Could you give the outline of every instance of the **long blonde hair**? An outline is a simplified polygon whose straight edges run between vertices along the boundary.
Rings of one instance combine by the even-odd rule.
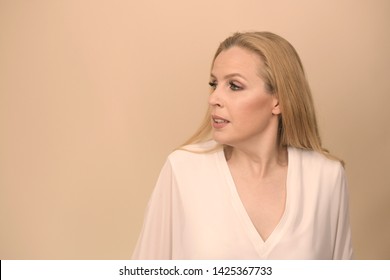
[[[216,58],[221,52],[235,46],[243,48],[257,54],[263,62],[260,72],[266,86],[266,90],[277,97],[281,108],[281,114],[279,118],[278,141],[279,145],[284,147],[289,146],[309,150],[313,150],[321,153],[332,159],[339,160],[322,147],[310,88],[305,75],[302,63],[294,47],[285,39],[275,34],[268,32],[248,32],[244,33],[236,33],[224,40],[219,46],[214,56],[212,66]],[[209,108],[204,119],[199,128],[183,145],[187,145],[202,142],[211,139],[211,116]]]

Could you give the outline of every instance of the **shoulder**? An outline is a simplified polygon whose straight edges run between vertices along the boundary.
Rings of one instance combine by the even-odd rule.
[[[212,160],[215,159],[217,153],[223,149],[216,142],[211,140],[212,141],[203,142],[184,146],[170,153],[168,157],[168,161],[173,165],[184,165],[203,164]]]
[[[335,182],[344,179],[344,168],[340,162],[336,160],[331,159],[327,157],[323,154],[315,151],[289,147],[289,154],[292,158],[291,163],[299,167],[298,169],[306,176],[314,177],[321,180],[327,181],[331,181]]]
[[[318,167],[329,169],[338,169],[343,168],[341,163],[337,160],[331,159],[319,152],[311,150],[306,150],[298,148],[290,147],[289,148],[289,154],[291,154],[295,160],[299,161],[302,165],[303,167],[310,168],[320,168]]]
[[[293,148],[289,148],[289,156],[290,154],[292,159],[288,158],[292,166],[292,177],[302,188],[307,194],[311,194],[313,201],[317,201],[317,203],[325,203],[327,206],[330,203],[338,203],[339,199],[347,192],[347,181],[344,168],[340,162],[329,158],[318,152]]]

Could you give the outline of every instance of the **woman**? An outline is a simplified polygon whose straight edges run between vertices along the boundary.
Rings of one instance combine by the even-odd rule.
[[[202,125],[192,138],[180,149],[173,152],[168,158],[163,168],[149,203],[142,231],[133,255],[133,259],[348,259],[352,257],[351,237],[348,213],[348,202],[346,182],[342,162],[322,148],[317,126],[312,98],[301,62],[294,48],[284,38],[268,32],[235,33],[221,43],[214,57],[210,78],[211,93],[209,99],[209,109]]]

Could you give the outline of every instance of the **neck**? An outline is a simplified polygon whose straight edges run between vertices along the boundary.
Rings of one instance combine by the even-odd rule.
[[[255,176],[259,178],[264,178],[268,176],[276,167],[283,167],[287,166],[288,162],[288,155],[286,147],[280,147],[277,143],[273,142],[276,144],[262,146],[258,145],[250,147],[247,146],[243,147],[238,146],[236,147],[229,147],[225,152],[227,160],[230,165],[234,165],[245,171],[249,175]]]

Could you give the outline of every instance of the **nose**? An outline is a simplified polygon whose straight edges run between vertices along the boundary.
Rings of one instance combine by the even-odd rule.
[[[221,93],[217,88],[213,91],[212,91],[210,95],[209,94],[208,102],[210,106],[215,107],[223,107],[223,101],[220,95],[221,95]]]

